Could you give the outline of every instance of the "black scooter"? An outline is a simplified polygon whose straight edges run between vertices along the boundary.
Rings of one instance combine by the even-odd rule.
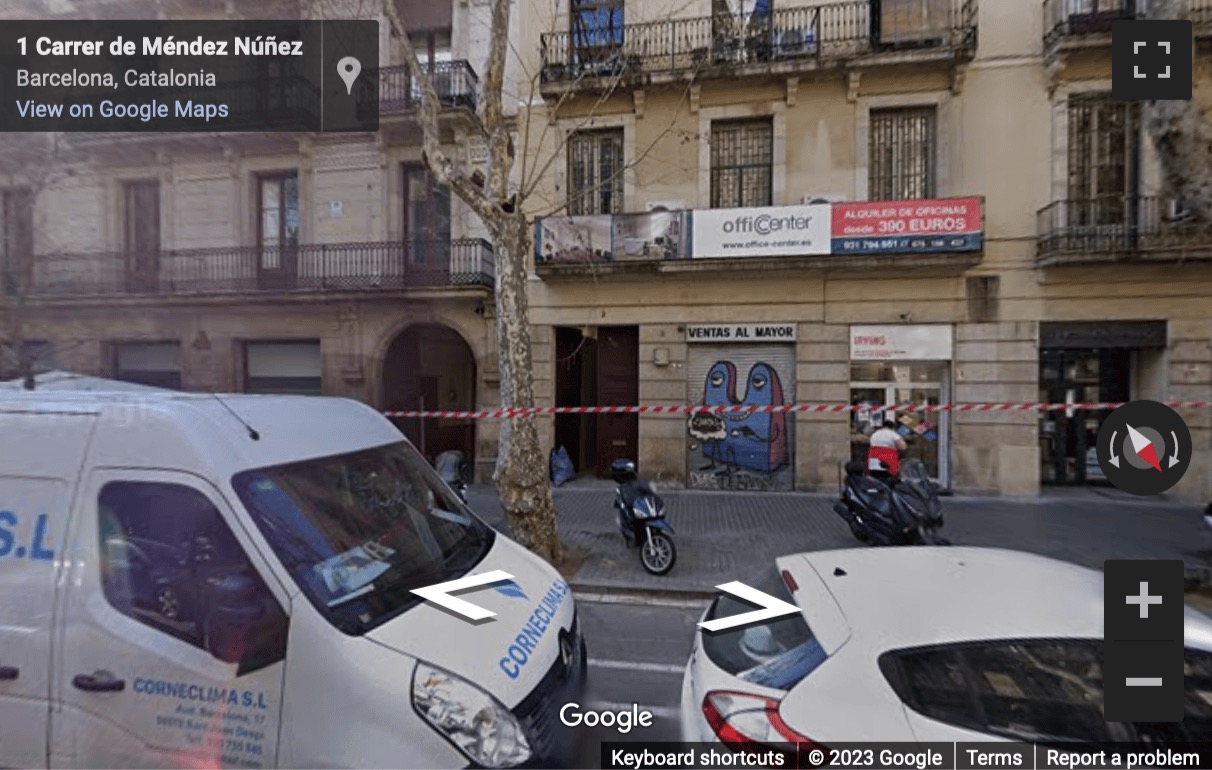
[[[444,482],[452,489],[463,503],[467,504],[467,484],[465,480],[465,475],[468,465],[463,453],[457,450],[449,450],[439,454],[434,463],[435,469]]]
[[[833,509],[849,526],[856,539],[867,544],[881,546],[910,545],[950,545],[949,541],[936,533],[944,524],[937,488],[930,479],[922,463],[911,461],[903,465],[900,479],[893,478],[886,482],[866,475],[864,465],[858,461],[846,464],[840,499],[833,504]]]
[[[643,566],[650,574],[661,575],[668,573],[673,567],[676,560],[676,548],[672,539],[673,529],[665,519],[665,503],[648,481],[638,477],[635,463],[630,460],[620,459],[612,462],[610,468],[611,477],[618,484],[614,502],[619,528],[629,549],[634,543],[640,546],[640,559]]]

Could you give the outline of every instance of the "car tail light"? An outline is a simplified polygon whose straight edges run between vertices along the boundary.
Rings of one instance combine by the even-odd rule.
[[[747,745],[787,743],[817,745],[789,727],[778,712],[779,700],[765,696],[732,691],[711,691],[706,695],[702,707],[704,715],[717,737],[726,744],[740,748]]]
[[[794,578],[789,571],[785,570],[781,573],[783,579],[789,590],[793,593],[798,592],[798,585]]]

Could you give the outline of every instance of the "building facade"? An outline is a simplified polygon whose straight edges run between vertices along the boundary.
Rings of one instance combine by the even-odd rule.
[[[549,446],[566,446],[579,472],[599,476],[617,456],[636,457],[645,473],[694,488],[831,490],[845,461],[864,454],[872,418],[826,407],[884,405],[935,478],[955,491],[1031,497],[1049,484],[1099,484],[1092,448],[1104,411],[1079,409],[922,413],[894,409],[896,404],[1026,404],[1208,399],[1212,392],[1212,239],[1166,191],[1138,106],[1110,99],[1110,24],[1140,12],[1132,0],[840,0],[693,0],[673,7],[661,0],[516,2],[506,104],[518,104],[516,144],[536,226],[530,301],[538,395],[546,406],[821,404],[825,411],[739,415],[564,415],[541,418]],[[8,138],[0,147],[3,249],[8,376],[25,362],[186,389],[347,394],[385,410],[469,409],[499,404],[493,307],[494,256],[478,220],[423,170],[416,116],[418,93],[383,21],[380,68],[374,74],[382,127],[376,134],[69,135],[46,158]],[[442,135],[451,156],[476,164],[480,151],[467,137],[489,39],[491,6],[481,0],[410,2],[399,7],[443,100]],[[495,422],[413,418],[399,424],[429,456],[454,447],[474,457],[483,480],[496,459]],[[340,2],[161,2],[158,13],[194,19],[202,12],[270,19],[333,12]],[[1175,496],[1194,501],[1212,498],[1212,417],[1207,409],[1186,409],[1196,452]],[[1212,1],[1193,0],[1197,99],[1212,99]],[[80,13],[109,19],[127,0],[78,3]],[[73,6],[28,0],[37,19]]]
[[[410,81],[388,23],[381,19],[380,66],[367,73],[380,111],[380,130],[373,134],[70,134],[48,148],[3,141],[3,262],[9,282],[6,375],[14,376],[23,358],[37,370],[60,368],[187,390],[336,394],[358,398],[385,410],[460,409],[498,402],[493,301],[495,257],[477,218],[432,179],[423,166],[416,115],[421,87]],[[441,130],[447,153],[466,159],[465,126],[477,103],[488,21],[461,3],[399,2],[399,11],[442,99]],[[490,473],[495,452],[497,425],[460,420],[400,420],[399,425],[428,456],[458,448]],[[158,4],[165,18],[324,18],[344,10],[363,19],[364,3],[247,2]],[[146,18],[157,10],[115,0],[28,8],[28,17],[45,18],[57,9],[68,17]]]
[[[1212,241],[1164,191],[1158,161],[1142,126],[1140,106],[1111,100],[1111,24],[1144,6],[1124,0],[1047,0],[1043,3],[960,0],[847,0],[842,3],[699,0],[670,8],[657,0],[566,0],[554,6],[531,4],[520,50],[533,53],[544,103],[533,108],[551,128],[552,173],[535,208],[538,224],[532,308],[547,402],[560,406],[590,404],[839,405],[1084,403],[1207,399],[1212,385],[1212,320],[1206,300],[1212,287]],[[635,453],[646,472],[698,488],[834,490],[844,462],[864,454],[872,423],[868,416],[829,411],[788,416],[558,416],[550,431],[582,470],[598,472],[616,456]],[[1094,484],[1102,480],[1092,449],[1104,411],[1074,408],[921,414],[889,408],[911,450],[945,486],[963,492],[1032,496],[1049,484]],[[1196,456],[1174,495],[1197,502],[1212,495],[1212,426],[1207,409],[1186,409]],[[1194,0],[1197,98],[1207,98],[1212,82],[1208,53],[1212,7]]]

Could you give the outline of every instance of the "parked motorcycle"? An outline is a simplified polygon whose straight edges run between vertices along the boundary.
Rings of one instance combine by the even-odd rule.
[[[676,548],[672,537],[673,529],[665,519],[665,503],[648,481],[638,477],[636,465],[632,460],[620,459],[611,463],[610,469],[611,477],[618,484],[614,502],[619,526],[628,549],[634,544],[640,545],[640,559],[644,568],[652,574],[663,575],[671,570],[676,560]]]
[[[463,503],[467,503],[467,484],[465,480],[465,475],[468,467],[468,463],[463,453],[457,450],[450,450],[440,453],[435,460],[435,469],[444,482],[452,489]]]
[[[922,462],[912,461],[902,465],[900,478],[886,482],[866,475],[863,463],[851,462],[846,465],[840,498],[832,508],[849,526],[853,535],[861,542],[873,545],[950,545],[949,541],[937,534],[944,522],[937,487],[930,479]]]

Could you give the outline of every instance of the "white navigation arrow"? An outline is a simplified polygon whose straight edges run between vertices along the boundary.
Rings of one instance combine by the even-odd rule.
[[[1172,431],[1172,437],[1174,441],[1174,451],[1171,455],[1168,461],[1168,467],[1173,467],[1181,462],[1177,456],[1179,450],[1179,446],[1176,431]]]
[[[718,631],[800,612],[801,608],[741,583],[735,581],[715,587],[720,591],[740,598],[750,603],[759,605],[761,609],[725,618],[720,618],[710,621],[700,622],[698,626],[708,631]]]
[[[1113,431],[1110,441],[1110,449],[1111,455],[1109,459],[1110,463],[1118,469],[1120,466],[1120,460],[1119,456],[1115,454],[1117,444],[1116,440],[1117,436],[1117,431]]]
[[[475,621],[493,617],[497,614],[451,595],[453,592],[512,579],[512,575],[500,570],[496,570],[482,574],[467,576],[459,579],[412,590],[411,592],[434,604]]]

